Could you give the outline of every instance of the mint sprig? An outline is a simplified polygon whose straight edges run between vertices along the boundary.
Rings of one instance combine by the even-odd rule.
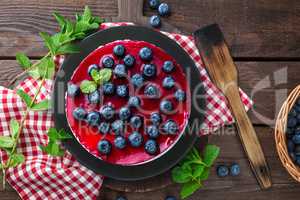
[[[175,167],[172,171],[172,178],[175,183],[183,184],[180,194],[182,199],[184,199],[190,196],[196,191],[202,187],[202,182],[208,179],[210,172],[210,170],[214,162],[217,158],[220,152],[220,148],[214,145],[207,145],[204,150],[202,157],[196,148],[193,148],[178,166]]]

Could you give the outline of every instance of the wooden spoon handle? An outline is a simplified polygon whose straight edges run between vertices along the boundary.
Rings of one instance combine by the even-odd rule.
[[[128,22],[139,22],[139,21],[143,16],[143,0],[118,0],[118,9],[119,13],[118,18],[121,20]]]
[[[241,140],[245,151],[248,156],[250,164],[257,179],[262,189],[266,189],[272,187],[271,177],[267,163],[265,159],[264,154],[257,136],[255,132],[254,128],[247,114],[244,106],[241,100],[238,87],[235,82],[231,84],[229,84],[224,92],[231,106],[231,110],[235,118],[238,131]]]

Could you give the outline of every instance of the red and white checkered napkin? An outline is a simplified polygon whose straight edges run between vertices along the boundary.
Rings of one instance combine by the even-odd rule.
[[[18,151],[23,153],[26,158],[26,162],[15,168],[12,168],[7,171],[6,178],[11,185],[19,194],[22,199],[42,200],[47,199],[96,199],[102,183],[102,177],[83,166],[79,164],[69,152],[66,152],[65,156],[61,158],[53,157],[46,155],[39,149],[39,145],[46,145],[48,141],[46,131],[53,126],[52,112],[30,112],[21,136]],[[207,103],[206,114],[202,134],[206,134],[226,124],[232,123],[233,119],[229,110],[225,99],[221,92],[212,84],[205,70],[202,62],[192,38],[190,37],[176,34],[164,33],[165,34],[179,43],[190,55],[200,70],[200,77],[205,87]],[[9,135],[9,123],[11,119],[15,119],[20,120],[26,108],[25,105],[15,91],[0,86],[0,135]],[[28,78],[16,87],[33,96],[37,89],[39,83],[32,78]],[[50,97],[52,85],[52,81],[47,81],[43,86],[40,94],[37,99],[37,102]],[[247,110],[251,105],[250,99],[241,91],[241,96]],[[104,23],[100,28],[106,28],[119,25],[128,25],[128,23]],[[7,156],[5,152],[0,151],[0,159],[6,160]],[[56,58],[57,65],[61,65],[63,58]]]

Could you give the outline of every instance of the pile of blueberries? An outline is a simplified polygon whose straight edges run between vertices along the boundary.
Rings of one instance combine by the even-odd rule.
[[[225,177],[229,175],[234,176],[238,176],[240,173],[241,172],[239,164],[235,163],[233,164],[229,167],[223,164],[222,165],[218,165],[217,168],[217,175],[220,177]]]
[[[167,200],[176,200],[176,197],[172,196],[168,196],[164,199]],[[123,196],[120,196],[115,199],[117,200],[127,200],[127,198]]]
[[[158,10],[158,14],[160,15],[154,15],[150,17],[149,22],[151,26],[155,28],[159,28],[161,25],[161,20],[160,16],[165,17],[165,16],[169,16],[171,12],[170,7],[167,3],[160,3],[160,0],[149,0],[149,4],[150,8],[154,10]]]
[[[299,166],[300,166],[300,98],[293,107],[289,113],[288,118],[286,132],[287,142],[287,146],[288,152],[292,161]]]
[[[135,148],[140,147],[144,143],[144,149],[150,155],[156,155],[159,151],[159,147],[156,140],[159,136],[161,131],[168,135],[175,135],[179,129],[178,125],[174,120],[169,119],[162,123],[162,114],[168,115],[172,113],[174,106],[171,100],[161,100],[159,108],[160,112],[153,112],[150,117],[151,125],[144,127],[149,139],[144,142],[144,137],[138,130],[143,127],[144,121],[142,117],[133,113],[131,109],[136,109],[140,107],[142,102],[141,98],[137,96],[129,96],[129,89],[128,85],[116,85],[112,82],[107,82],[95,91],[89,94],[87,98],[90,104],[96,104],[100,103],[102,95],[109,97],[115,95],[121,98],[127,98],[129,103],[116,111],[113,104],[109,103],[101,106],[100,110],[88,112],[83,107],[78,107],[73,110],[73,116],[76,120],[87,122],[90,126],[98,128],[99,134],[105,134],[114,133],[115,137],[114,142],[115,149],[124,149],[128,141],[131,146]],[[113,49],[113,53],[118,59],[122,59],[124,64],[116,64],[113,58],[109,56],[104,57],[100,65],[105,68],[111,68],[116,79],[127,78],[127,70],[134,66],[136,58],[128,53],[126,56],[126,48],[122,45],[116,45]],[[155,64],[150,63],[153,57],[153,53],[151,49],[147,47],[142,47],[139,52],[139,58],[145,62],[142,67],[141,72],[132,75],[129,82],[136,88],[141,87],[145,84],[145,80],[150,80],[156,77],[157,69]],[[161,69],[166,75],[162,83],[163,88],[168,90],[175,87],[175,80],[170,74],[176,69],[172,61],[165,61]],[[151,82],[147,82],[144,91],[144,95],[152,99],[159,99],[160,95],[160,88]],[[109,140],[103,139],[98,142],[98,150],[100,154],[107,155],[111,153],[112,145]],[[73,98],[80,95],[80,89],[76,84],[68,83],[68,95]],[[180,89],[175,89],[174,96],[179,103],[185,101],[186,97],[186,93]],[[124,133],[126,132],[125,128],[127,121],[134,131],[126,138]],[[92,70],[99,70],[98,66],[94,64],[88,67],[88,74],[91,75]]]

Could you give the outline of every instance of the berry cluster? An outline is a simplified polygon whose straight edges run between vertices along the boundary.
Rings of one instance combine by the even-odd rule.
[[[170,7],[167,3],[160,3],[160,0],[149,0],[149,5],[151,9],[156,10],[157,10],[159,15],[154,15],[150,17],[149,22],[151,26],[155,28],[159,28],[161,25],[161,20],[160,16],[165,17],[165,16],[169,16],[171,12]]]
[[[228,167],[225,165],[221,165],[217,166],[217,175],[220,177],[225,177],[229,175],[230,174],[232,176],[238,176],[240,173],[241,172],[240,167],[237,163],[233,164],[229,167]]]

